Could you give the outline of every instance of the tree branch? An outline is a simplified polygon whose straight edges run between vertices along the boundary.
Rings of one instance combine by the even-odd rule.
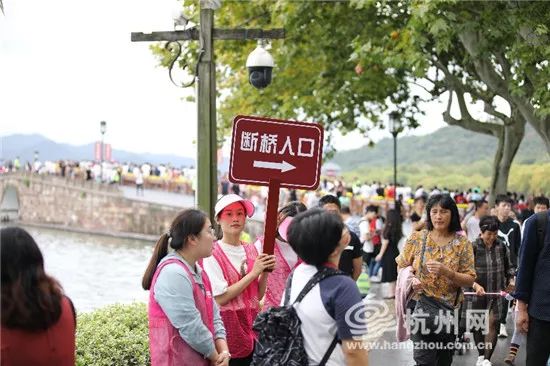
[[[501,66],[503,71],[503,74],[505,78],[508,82],[512,80],[513,76],[511,71],[512,67],[503,52],[498,52],[494,54],[497,60]]]
[[[432,95],[433,95],[434,91],[432,90],[430,90],[424,86],[420,84],[415,81],[411,81],[409,82],[421,88],[427,92],[428,93]]]
[[[466,103],[464,97],[464,92],[451,89],[448,89],[450,93],[446,111],[443,114],[444,121],[450,125],[455,125],[475,132],[497,137],[497,139],[503,126],[497,124],[486,122],[482,122],[475,119],[470,115],[466,107]],[[461,112],[461,119],[457,119],[451,116],[451,112],[453,93],[456,94]]]

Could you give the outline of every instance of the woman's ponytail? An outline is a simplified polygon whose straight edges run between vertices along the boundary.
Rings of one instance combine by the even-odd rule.
[[[170,237],[169,233],[164,233],[159,239],[156,244],[154,250],[153,254],[150,260],[142,279],[142,286],[144,290],[149,290],[151,286],[152,280],[157,267],[159,263],[168,253],[168,245]]]

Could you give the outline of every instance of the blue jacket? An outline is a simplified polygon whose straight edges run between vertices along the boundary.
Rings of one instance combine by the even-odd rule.
[[[524,233],[519,252],[518,264],[519,268],[517,273],[516,288],[514,297],[527,303],[529,315],[537,319],[550,322],[550,214],[549,209],[544,242],[544,246],[541,253],[537,241],[537,220],[535,214],[525,221]]]

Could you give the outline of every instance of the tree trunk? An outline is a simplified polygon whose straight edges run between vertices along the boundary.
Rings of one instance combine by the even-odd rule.
[[[504,125],[504,127],[501,131],[501,136],[496,136],[498,141],[498,145],[494,160],[490,189],[489,204],[493,206],[497,194],[506,194],[511,165],[525,134],[525,128],[526,120],[518,113],[513,113],[512,118],[517,122],[510,125]]]

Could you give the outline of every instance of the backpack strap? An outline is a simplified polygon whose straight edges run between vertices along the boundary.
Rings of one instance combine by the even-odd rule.
[[[301,302],[302,300],[312,288],[324,279],[331,276],[340,275],[346,275],[342,271],[327,267],[320,266],[322,267],[318,267],[318,271],[308,282],[304,287],[296,299],[293,304]]]
[[[319,364],[319,366],[325,366],[326,363],[330,357],[335,348],[337,343],[338,343],[338,339],[336,335],[325,353],[322,359]]]
[[[311,278],[300,293],[296,299],[293,304],[300,302],[312,288],[325,278],[337,275],[347,275],[342,271],[328,267],[320,266],[317,273]],[[319,365],[320,366],[324,366],[330,357],[334,350],[338,341],[338,336],[336,335],[324,355]],[[292,272],[289,277],[287,281],[285,292],[285,300],[284,302],[285,306],[289,303],[290,295],[291,284],[293,272]]]

